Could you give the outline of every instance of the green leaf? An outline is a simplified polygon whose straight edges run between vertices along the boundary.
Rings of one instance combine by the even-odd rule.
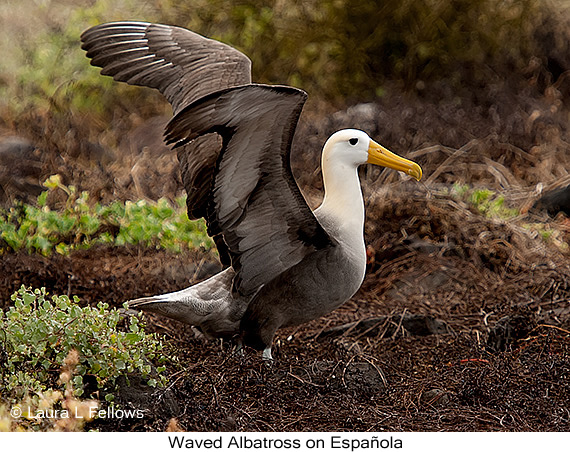
[[[142,336],[137,333],[127,333],[126,335],[126,339],[129,343],[133,344],[139,342],[142,338]]]
[[[22,299],[24,306],[28,306],[32,304],[35,300],[36,299],[35,295],[27,292],[25,294],[24,292]]]
[[[37,203],[39,207],[42,207],[46,205],[48,193],[49,193],[48,191],[44,191],[38,196],[37,201]]]

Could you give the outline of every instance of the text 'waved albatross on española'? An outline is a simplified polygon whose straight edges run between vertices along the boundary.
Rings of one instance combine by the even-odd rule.
[[[232,47],[178,27],[138,22],[118,22],[99,25],[84,32],[80,38],[92,65],[102,67],[101,73],[119,81],[158,89],[172,105],[174,116],[166,127],[165,141],[177,148],[187,200],[188,215],[192,219],[204,217],[225,269],[207,280],[180,291],[129,301],[129,307],[157,313],[193,325],[210,337],[234,337],[241,343],[263,351],[263,358],[271,360],[272,340],[278,328],[300,324],[322,316],[337,308],[355,294],[364,279],[366,262],[364,238],[364,204],[357,170],[360,164],[371,163],[401,171],[419,180],[423,172],[418,164],[393,154],[359,130],[349,129],[336,132],[325,142],[321,161],[325,192],[322,204],[312,212],[304,199],[290,169],[290,149],[297,122],[308,94],[293,87],[252,84],[250,59]],[[221,146],[213,133],[221,136]]]

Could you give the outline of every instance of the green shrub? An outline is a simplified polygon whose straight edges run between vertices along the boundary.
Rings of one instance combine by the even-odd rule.
[[[497,195],[494,191],[487,189],[481,189],[471,188],[467,185],[455,184],[452,189],[452,196],[465,202],[474,207],[480,213],[489,218],[509,219],[515,217],[520,214],[519,209],[509,207],[505,205],[505,197],[502,195]]]
[[[0,311],[0,343],[4,364],[0,366],[1,396],[6,402],[15,403],[44,392],[58,389],[57,375],[70,351],[76,350],[79,356],[72,381],[75,396],[92,395],[97,391],[104,392],[106,401],[113,401],[118,376],[139,373],[151,386],[162,385],[167,381],[163,374],[166,362],[173,360],[164,353],[162,341],[154,334],[147,334],[137,316],[127,316],[125,332],[119,329],[121,315],[118,309],[110,309],[106,303],[100,303],[95,307],[79,307],[77,296],[72,299],[64,295],[48,298],[45,288],[32,290],[23,287],[11,297],[14,303],[6,312]],[[91,394],[83,394],[89,385]],[[160,366],[153,370],[152,361]]]
[[[204,221],[190,221],[187,216],[185,205],[185,198],[180,198],[173,206],[164,198],[155,203],[142,200],[135,202],[124,202],[116,201],[108,205],[93,204],[89,202],[89,196],[87,192],[76,193],[75,187],[62,185],[60,176],[49,177],[45,184],[49,190],[63,190],[67,197],[64,206],[59,210],[52,210],[47,206],[48,191],[38,195],[37,206],[25,205],[17,205],[6,211],[0,211],[0,250],[5,249],[34,251],[47,255],[55,251],[61,254],[67,254],[74,249],[85,249],[99,243],[103,243],[120,246],[125,245],[139,245],[164,249],[174,252],[201,247],[208,249],[213,248],[213,243],[207,235]]]
[[[74,383],[74,377],[79,360],[78,351],[72,348],[64,360],[58,382],[65,390],[39,390],[32,395],[28,395],[19,402],[12,404],[0,403],[0,432],[27,431],[83,431],[84,425],[98,416],[99,401],[92,399],[80,399],[75,396]],[[66,414],[61,414],[64,409]]]

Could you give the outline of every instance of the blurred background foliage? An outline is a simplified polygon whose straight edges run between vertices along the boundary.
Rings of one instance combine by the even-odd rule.
[[[359,127],[376,136],[397,152],[407,152],[435,143],[458,148],[477,136],[511,144],[555,160],[566,153],[570,139],[565,103],[570,97],[569,0],[238,0],[230,2],[219,0],[3,0],[0,4],[0,136],[17,135],[31,142],[30,163],[21,159],[22,172],[39,167],[29,178],[37,191],[22,199],[34,201],[42,188],[38,184],[51,174],[61,174],[64,184],[75,184],[80,191],[89,191],[91,199],[102,202],[118,199],[174,197],[181,195],[176,156],[161,143],[162,128],[172,109],[157,91],[129,86],[100,75],[99,68],[91,67],[80,45],[80,32],[103,21],[140,20],[182,26],[237,47],[252,59],[254,82],[291,85],[305,89],[310,94],[297,135],[303,147],[298,164],[308,170],[319,162],[313,151],[321,148],[324,137],[340,127]],[[22,193],[18,186],[12,190],[14,170],[3,170],[0,160],[0,190],[1,203]],[[516,161],[499,146],[486,146],[476,153]],[[349,107],[363,102],[380,106],[380,111],[368,106],[353,116]],[[139,180],[162,190],[139,190]],[[566,168],[550,162],[548,168]],[[335,113],[347,109],[343,119]],[[175,188],[166,187],[165,181],[172,181]],[[518,175],[529,171],[515,168]],[[420,163],[428,165],[429,155]],[[439,156],[431,164],[441,164]]]
[[[559,75],[570,67],[565,19],[561,12],[566,10],[566,0],[384,0],[312,0],[296,1],[274,0],[198,0],[182,2],[175,0],[138,1],[134,0],[7,0],[0,5],[0,36],[4,44],[0,48],[0,108],[15,115],[27,110],[72,109],[106,114],[109,119],[117,107],[153,114],[166,108],[157,95],[151,107],[147,97],[156,95],[139,89],[133,90],[98,75],[98,69],[90,68],[79,45],[79,35],[83,29],[104,21],[134,19],[180,25],[235,46],[252,58],[254,80],[259,82],[291,84],[308,90],[313,98],[338,106],[379,97],[393,87],[422,94],[431,83],[444,82],[453,90],[478,88],[502,81],[518,81],[541,72]]]
[[[256,79],[265,82],[295,84],[327,100],[349,99],[353,101],[373,98],[384,93],[386,81],[396,81],[406,90],[422,89],[426,82],[445,80],[456,86],[486,84],[524,71],[532,57],[546,58],[540,35],[545,19],[553,20],[559,5],[538,0],[385,0],[311,0],[307,1],[259,0],[234,2],[229,9],[223,0],[183,2],[166,0],[160,14],[170,23],[177,23],[236,46],[249,55],[254,63],[253,71]]]
[[[82,31],[93,24],[108,20],[117,20],[134,15],[152,20],[155,7],[148,6],[146,2],[127,0],[112,1],[106,0],[30,0],[14,1],[8,0],[0,5],[0,62],[0,104],[4,118],[30,111],[40,114],[52,109],[65,111],[74,110],[101,113],[112,105],[125,101],[129,96],[117,96],[117,89],[111,78],[99,77],[98,72],[85,65],[85,55],[80,48],[79,37]]]

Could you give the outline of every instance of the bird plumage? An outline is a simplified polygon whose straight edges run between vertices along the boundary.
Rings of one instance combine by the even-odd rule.
[[[183,182],[188,195],[188,211],[191,218],[204,217],[226,269],[206,281],[174,293],[130,301],[131,307],[162,314],[197,326],[207,335],[224,337],[238,335],[249,345],[264,350],[264,357],[270,358],[272,338],[278,328],[305,322],[324,315],[342,304],[358,290],[364,277],[366,258],[363,235],[364,207],[357,169],[363,163],[375,163],[394,168],[420,178],[421,170],[418,165],[394,155],[370,139],[364,132],[350,129],[334,133],[324,146],[322,160],[325,194],[322,205],[312,213],[293,177],[290,166],[290,149],[296,126],[307,94],[293,87],[251,84],[251,63],[247,57],[231,47],[177,27],[136,22],[121,22],[100,25],[86,31],[81,38],[92,64],[103,68],[102,73],[128,83],[149,86],[160,90],[173,106],[174,116],[166,127],[165,140],[178,149]]]

